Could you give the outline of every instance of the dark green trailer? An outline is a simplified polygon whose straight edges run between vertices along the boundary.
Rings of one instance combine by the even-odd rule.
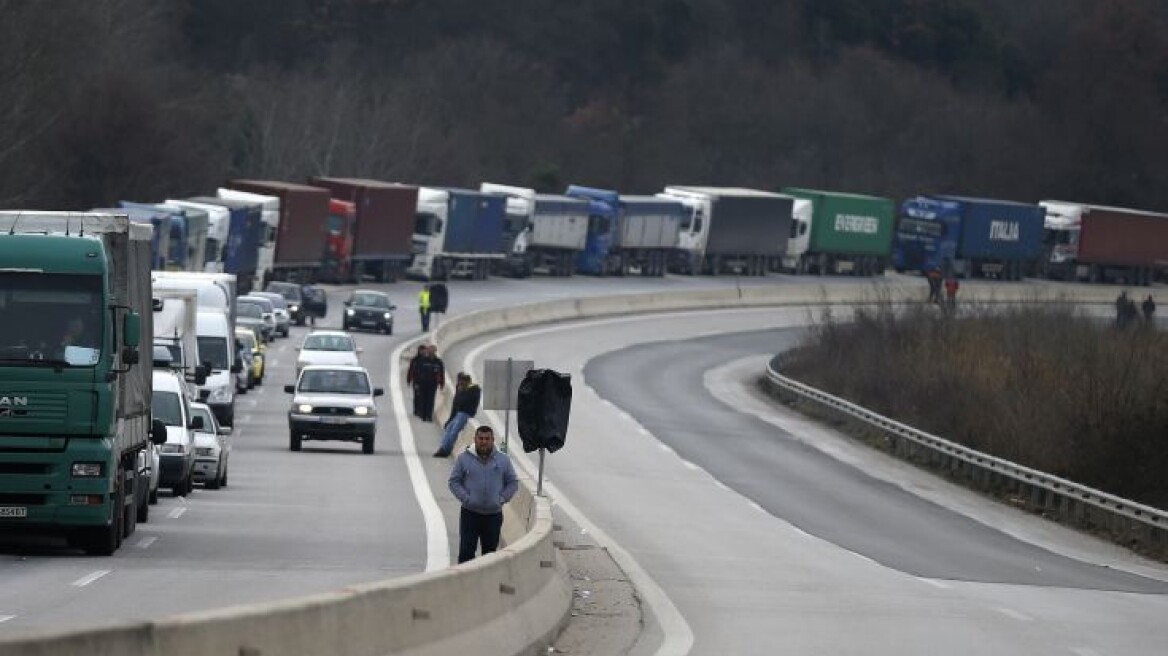
[[[792,224],[792,233],[784,260],[784,268],[799,273],[848,273],[861,276],[881,275],[890,259],[895,219],[895,203],[890,199],[866,195],[790,187],[781,189],[781,193],[811,202],[810,220],[796,216]]]

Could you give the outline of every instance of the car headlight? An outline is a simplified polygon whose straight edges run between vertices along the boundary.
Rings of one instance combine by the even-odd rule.
[[[76,462],[72,464],[71,473],[73,478],[89,478],[102,477],[104,468],[103,463],[97,462]]]
[[[299,413],[306,414],[313,412],[313,406],[309,404],[301,404],[297,406],[297,410]]]
[[[295,304],[289,306],[289,311],[292,312],[296,312],[299,310],[299,306]]]
[[[392,314],[389,312],[385,312],[383,316],[385,318],[384,319],[388,320],[392,319]]]
[[[230,386],[224,386],[222,387],[212,388],[208,397],[208,401],[214,403],[229,403],[232,399]]]
[[[371,412],[371,408],[364,406],[359,406],[354,408],[354,414],[358,416],[368,416]]]
[[[168,443],[161,445],[160,449],[162,453],[181,454],[185,453],[184,445],[180,444],[175,444]]]
[[[346,310],[346,315],[349,316],[354,316],[356,311],[351,308]]]
[[[196,448],[195,452],[197,456],[215,456],[215,449],[211,447],[200,447]]]

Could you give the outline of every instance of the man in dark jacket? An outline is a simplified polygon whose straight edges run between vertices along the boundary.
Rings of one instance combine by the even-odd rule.
[[[420,344],[417,349],[416,355],[410,360],[407,371],[407,378],[406,382],[410,386],[413,393],[413,414],[417,417],[421,418],[423,416],[420,411],[422,394],[419,389],[417,370],[417,366],[425,356],[427,349],[426,344]]]
[[[488,426],[480,426],[475,432],[473,448],[463,451],[458,457],[448,479],[448,484],[452,493],[461,503],[459,528],[460,538],[458,562],[462,563],[474,558],[477,546],[481,543],[483,555],[494,552],[498,546],[503,520],[502,506],[511,500],[518,488],[517,477],[508,456],[495,449],[493,430]]]
[[[420,398],[419,411],[421,419],[428,422],[433,421],[433,411],[436,392],[439,388],[444,387],[445,379],[444,362],[436,355],[436,347],[429,345],[426,350],[426,354],[414,368],[414,382]]]
[[[481,388],[472,382],[470,375],[464,372],[460,372],[457,377],[455,396],[452,403],[451,415],[444,427],[444,433],[440,447],[433,455],[444,458],[450,455],[459,434],[469,420],[476,415],[481,398]]]

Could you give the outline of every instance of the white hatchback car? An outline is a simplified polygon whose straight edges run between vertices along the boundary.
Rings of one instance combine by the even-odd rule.
[[[296,365],[297,376],[306,365],[336,365],[359,366],[358,354],[362,352],[350,335],[341,331],[332,331],[323,330],[311,332],[297,349],[299,353]]]
[[[193,430],[195,459],[193,474],[195,482],[202,482],[207,489],[216,489],[227,485],[229,456],[231,451],[230,429],[219,426],[209,406],[201,403],[191,403],[191,418],[202,417],[204,427]]]

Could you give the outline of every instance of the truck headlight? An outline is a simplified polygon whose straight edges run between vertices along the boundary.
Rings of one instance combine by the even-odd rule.
[[[214,403],[228,403],[232,400],[230,388],[229,386],[212,388],[208,397],[208,401]]]
[[[359,406],[354,408],[354,414],[360,416],[366,416],[370,414],[370,408],[365,406]]]
[[[309,404],[301,404],[297,406],[297,412],[304,414],[310,414],[313,410],[313,406]]]
[[[185,451],[183,444],[175,444],[167,443],[160,446],[161,453],[166,453],[177,454],[182,455]]]
[[[103,463],[97,462],[76,462],[72,464],[71,471],[72,477],[77,478],[91,478],[102,477],[104,468]]]

